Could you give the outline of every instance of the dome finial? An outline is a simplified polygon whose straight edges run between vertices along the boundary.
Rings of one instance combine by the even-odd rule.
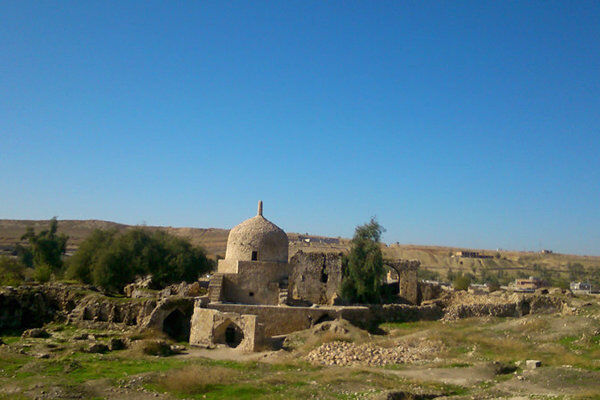
[[[263,212],[263,204],[262,200],[259,200],[258,205],[258,210],[257,215],[262,216]]]

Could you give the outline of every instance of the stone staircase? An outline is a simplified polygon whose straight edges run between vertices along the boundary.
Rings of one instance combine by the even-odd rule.
[[[278,301],[279,305],[286,305],[288,301],[288,290],[286,289],[280,289],[279,292],[279,299]]]
[[[278,304],[281,305],[287,305],[288,301],[288,280],[286,279],[279,282],[279,295]]]
[[[209,298],[210,302],[221,302],[222,298],[223,274],[217,273],[211,277],[208,288],[209,294]]]

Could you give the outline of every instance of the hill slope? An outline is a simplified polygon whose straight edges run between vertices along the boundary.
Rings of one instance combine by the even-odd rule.
[[[455,271],[461,270],[470,272],[483,269],[489,270],[520,271],[533,274],[535,265],[557,272],[566,272],[569,263],[579,263],[587,269],[594,267],[600,268],[600,257],[558,254],[546,254],[531,252],[472,250],[493,257],[483,258],[456,257],[455,252],[466,249],[449,247],[393,244],[394,245],[382,245],[384,256],[390,259],[418,259],[426,269],[439,272],[443,277],[449,268]],[[182,228],[147,226],[146,229],[159,229],[190,240],[193,244],[202,246],[213,257],[217,255],[224,256],[229,230],[216,228]],[[68,252],[73,252],[84,239],[95,229],[110,229],[125,230],[135,227],[107,221],[92,220],[59,220],[59,232],[69,235]],[[290,240],[290,256],[298,250],[309,251],[343,252],[348,250],[350,245],[349,239],[323,237],[293,233],[287,233]],[[0,220],[0,250],[9,253],[29,226],[33,227],[36,232],[48,228],[49,220]]]

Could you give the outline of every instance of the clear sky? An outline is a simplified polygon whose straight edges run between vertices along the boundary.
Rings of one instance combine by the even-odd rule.
[[[600,255],[600,2],[596,1],[223,1],[0,1],[0,219],[101,219],[133,224],[228,228],[255,214],[258,199],[265,201],[264,215],[287,231],[348,237],[374,214],[385,228],[384,242],[527,250],[551,249],[561,252]]]

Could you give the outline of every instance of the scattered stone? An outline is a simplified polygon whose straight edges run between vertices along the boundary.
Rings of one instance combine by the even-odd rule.
[[[326,343],[311,352],[306,356],[306,360],[314,364],[327,365],[357,365],[380,366],[395,364],[410,363],[416,362],[430,357],[435,354],[439,353],[443,348],[443,343],[433,343],[425,341],[418,345],[411,344],[410,346],[401,345],[393,348],[384,348],[368,343],[357,345],[353,343],[338,341]]]
[[[525,365],[527,369],[535,369],[541,367],[541,361],[537,360],[526,360]]]
[[[30,329],[23,332],[21,337],[24,338],[46,338],[50,337],[50,335],[47,331],[42,328],[32,328],[34,329]]]
[[[179,354],[185,351],[186,349],[186,347],[182,345],[171,345],[170,347],[173,354]]]
[[[36,358],[43,359],[47,359],[51,356],[49,354],[45,353],[41,353],[36,355]]]
[[[94,343],[89,346],[87,350],[88,353],[104,353],[109,351],[109,347],[107,345],[100,343]]]

